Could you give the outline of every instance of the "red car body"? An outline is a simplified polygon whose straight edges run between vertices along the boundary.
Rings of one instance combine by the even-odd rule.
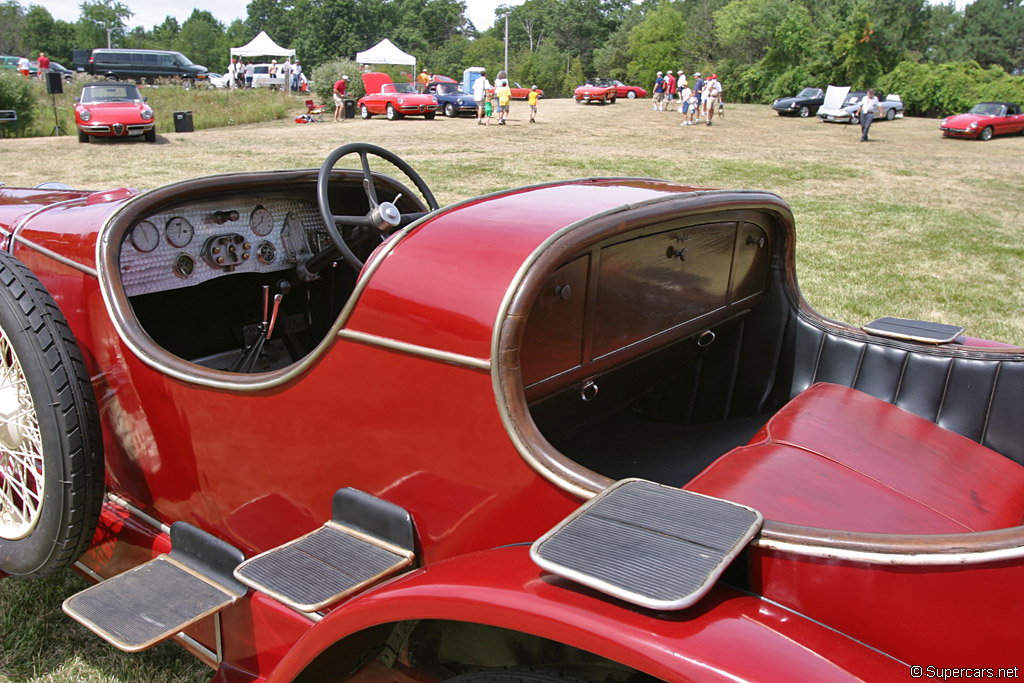
[[[577,87],[574,91],[574,98],[578,104],[584,104],[594,102],[602,104],[614,104],[616,100],[617,96],[615,87],[611,85],[596,85],[588,83]]]
[[[518,83],[514,83],[510,86],[511,96],[512,99],[522,99],[524,100],[528,98],[532,88],[527,87],[523,87]],[[541,97],[543,97],[544,91],[538,88],[538,92]]]
[[[88,142],[90,137],[107,137],[118,138],[141,137],[148,142],[155,142],[155,131],[154,112],[141,95],[135,85],[119,82],[104,82],[85,85],[74,107],[75,120],[80,142]]]
[[[611,84],[615,86],[617,97],[624,97],[628,99],[632,99],[646,97],[648,93],[644,88],[637,86],[631,86],[623,84],[620,80],[611,79]]]
[[[413,83],[393,83],[389,75],[379,72],[369,72],[362,75],[366,94],[356,102],[362,118],[367,119],[374,115],[385,115],[390,121],[407,116],[422,116],[427,119],[433,119],[438,106],[437,98],[428,94],[418,94]]]
[[[970,112],[945,118],[940,125],[940,129],[945,137],[975,138],[986,141],[997,135],[1024,133],[1024,114],[1018,104],[1003,102],[982,102],[972,108]]]
[[[217,682],[365,679],[431,681],[487,669],[548,681],[535,668],[596,680],[878,681],[966,666],[1009,670],[1024,663],[1015,624],[1024,607],[1024,441],[1019,413],[1024,381],[1023,350],[956,335],[936,343],[882,330],[867,331],[822,318],[804,302],[795,283],[793,214],[778,196],[756,191],[713,191],[647,179],[588,179],[513,189],[431,211],[400,182],[374,173],[372,196],[359,171],[328,172],[244,172],[183,182],[148,192],[1,189],[0,325],[7,369],[30,366],[50,356],[27,344],[69,349],[58,370],[80,366],[81,404],[99,406],[65,447],[81,451],[91,429],[102,446],[103,470],[81,477],[105,495],[76,567],[101,589],[178,553],[177,529],[186,528],[199,548],[233,552],[223,583],[246,561],[298,541],[339,513],[337,493],[353,486],[367,500],[347,537],[362,538],[383,519],[410,533],[414,563],[315,610],[297,609],[275,591],[245,588],[228,604],[169,635],[217,670]],[[734,500],[764,512],[736,561],[682,612],[655,609],[539,568],[529,546],[566,518],[629,476],[661,481],[663,493],[689,501]],[[44,522],[12,488],[43,473],[21,469],[7,452],[34,431],[6,426],[0,436],[0,570],[32,576],[21,556]],[[53,296],[29,287],[40,306],[68,320],[60,345],[13,325],[31,271]],[[326,236],[323,200],[346,215],[342,237],[366,264],[349,273]],[[661,532],[648,542],[624,541],[633,577],[661,561]],[[9,421],[32,408],[47,420],[52,401],[20,399],[1,390],[0,407]],[[393,209],[414,220],[380,242],[374,218]],[[611,561],[616,534],[598,533],[612,548],[578,547],[599,573]],[[108,604],[117,624],[156,621],[118,599]],[[46,473],[61,464],[43,438]],[[670,564],[653,588],[690,568]],[[47,572],[78,558],[70,550],[64,561],[43,558]],[[719,527],[713,518],[698,523],[709,534]]]

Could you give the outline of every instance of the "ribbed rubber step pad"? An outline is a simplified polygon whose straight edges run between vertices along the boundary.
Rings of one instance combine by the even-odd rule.
[[[530,557],[546,570],[634,604],[653,609],[676,610],[691,606],[710,590],[719,576],[759,530],[763,522],[763,516],[754,509],[727,501],[643,480],[632,479],[619,482],[592,499],[533,544]]]
[[[305,612],[315,612],[334,604],[349,595],[411,565],[414,558],[413,553],[331,521],[312,533],[249,559],[235,569],[234,574],[239,581],[278,600],[295,609]]]
[[[230,605],[240,597],[218,585],[199,577],[165,554],[153,560],[95,585],[65,600],[62,607],[66,613],[120,649],[130,652],[146,649]]]

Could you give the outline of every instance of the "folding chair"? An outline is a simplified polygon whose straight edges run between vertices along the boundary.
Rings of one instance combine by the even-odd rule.
[[[322,122],[322,116],[325,110],[325,105],[316,105],[312,99],[304,101],[307,107],[307,115],[310,116],[313,122]]]

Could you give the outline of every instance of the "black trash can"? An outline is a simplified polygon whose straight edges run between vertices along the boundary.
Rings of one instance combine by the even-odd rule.
[[[356,108],[356,104],[355,100],[351,99],[345,99],[343,102],[343,118],[347,119],[351,119],[355,118]]]
[[[194,128],[192,111],[179,111],[173,113],[174,119],[174,124],[175,132],[194,132]]]

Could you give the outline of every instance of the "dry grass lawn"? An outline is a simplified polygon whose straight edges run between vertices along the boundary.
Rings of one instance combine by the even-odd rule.
[[[708,187],[743,187],[771,190],[790,202],[796,216],[798,269],[806,298],[825,315],[859,325],[884,314],[964,324],[969,333],[1024,345],[1024,220],[1024,136],[996,138],[987,143],[942,139],[935,119],[906,119],[874,124],[870,143],[860,144],[856,128],[777,116],[764,106],[731,104],[713,126],[679,127],[679,114],[651,112],[649,100],[621,101],[612,106],[579,106],[568,100],[542,101],[537,125],[527,124],[527,105],[514,102],[508,126],[479,127],[470,119],[357,120],[299,126],[289,121],[159,136],[158,143],[78,143],[74,137],[0,140],[0,180],[10,186],[31,186],[51,179],[94,190],[122,186],[146,189],[187,178],[214,173],[318,166],[331,149],[348,142],[372,142],[396,152],[421,173],[442,204],[497,190],[547,180],[600,175],[648,176]],[[175,651],[149,659],[116,654],[60,615],[59,602],[71,590],[70,579],[57,577],[26,594],[7,581],[0,584],[0,681],[207,681],[211,674]]]

